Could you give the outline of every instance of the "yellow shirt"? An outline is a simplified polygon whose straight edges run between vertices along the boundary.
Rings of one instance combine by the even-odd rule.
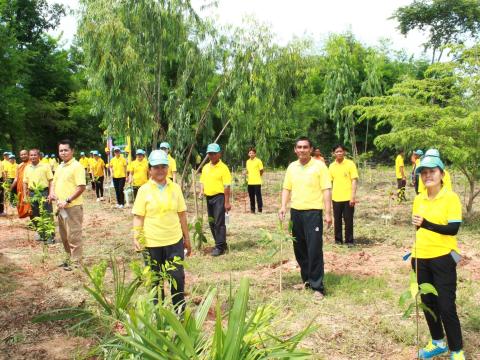
[[[213,196],[219,194],[224,193],[225,186],[230,186],[232,181],[230,172],[227,166],[220,160],[214,166],[209,162],[203,167],[201,176],[199,181],[203,184],[204,190],[204,194],[207,196]]]
[[[66,200],[70,196],[74,194],[78,186],[86,186],[85,172],[83,166],[73,158],[68,163],[62,162],[55,173],[54,178],[54,193],[59,200]],[[67,208],[74,206],[83,204],[83,196],[81,195],[66,205]]]
[[[55,158],[51,158],[50,160],[49,158],[49,163],[52,169],[52,171],[56,171],[57,167],[58,167],[58,163],[56,159]]]
[[[88,169],[89,165],[89,159],[85,157],[81,157],[79,160],[80,164],[85,168],[83,169]]]
[[[48,158],[43,158],[40,160],[40,164],[41,163],[45,164],[50,165],[49,160]]]
[[[247,181],[248,185],[261,185],[262,183],[262,178],[260,173],[263,168],[263,164],[261,160],[255,157],[252,161],[252,159],[248,159],[246,163],[247,175]]]
[[[462,222],[462,205],[456,193],[444,187],[441,190],[434,199],[430,200],[426,192],[420,194],[415,197],[413,205],[412,214],[421,216],[425,219],[433,223],[441,225],[446,225],[452,222]],[[453,250],[458,252],[457,241],[455,236],[440,234],[420,227],[416,232],[416,246],[414,245],[412,252],[413,257],[424,258],[432,258],[442,256],[448,254]]]
[[[9,165],[7,169],[6,170],[7,174],[7,178],[10,179],[14,179],[16,176],[18,164],[14,162],[15,163],[9,163]]]
[[[133,185],[133,186],[137,187],[141,186],[147,182],[148,180],[148,162],[146,158],[145,158],[141,161],[135,160],[131,162],[127,168],[128,171],[133,173],[132,179]]]
[[[348,159],[344,159],[340,164],[336,161],[330,164],[329,169],[330,178],[332,182],[332,200],[338,202],[350,201],[352,196],[352,179],[358,179],[358,173],[356,165],[353,161]]]
[[[49,181],[53,179],[53,175],[50,166],[39,162],[36,166],[32,164],[27,165],[24,174],[23,178],[23,182],[27,184],[28,188],[32,190],[38,187],[45,189],[49,187]]]
[[[323,190],[331,189],[331,182],[328,170],[325,164],[312,158],[306,165],[302,165],[299,160],[293,162],[288,166],[283,184],[283,188],[291,191],[291,208],[298,210],[324,209],[323,194]]]
[[[110,161],[110,168],[112,168],[113,172],[113,178],[122,178],[126,177],[126,167],[127,163],[125,158],[121,156],[119,157],[113,157]]]
[[[444,171],[443,186],[449,190],[453,191],[452,187],[451,178],[449,172],[445,169]],[[421,178],[421,176],[419,176],[419,180],[418,191],[419,193],[426,192],[426,188]]]
[[[88,172],[92,173],[91,172],[93,171],[95,163],[96,163],[96,161],[94,157],[92,157],[87,159],[88,163]]]
[[[404,169],[404,175],[405,173],[404,162],[404,158],[400,154],[396,157],[395,164],[395,169],[396,177],[397,179],[401,179],[403,178],[402,175],[400,168],[403,167]]]
[[[167,176],[168,177],[171,179],[173,179],[173,172],[176,172],[177,170],[176,162],[174,158],[169,155],[171,154],[168,154],[168,158],[169,164]]]
[[[167,183],[162,190],[158,187],[158,184],[151,180],[141,186],[138,192],[133,207],[132,214],[144,217],[144,224],[143,228],[145,239],[145,247],[154,247],[167,246],[177,243],[182,237],[182,231],[179,219],[178,213],[186,211],[186,206],[184,198],[179,185],[167,179]]]
[[[104,172],[105,164],[103,160],[104,159],[98,158],[100,159],[96,160],[92,170],[94,176],[96,177],[100,177],[104,176]]]

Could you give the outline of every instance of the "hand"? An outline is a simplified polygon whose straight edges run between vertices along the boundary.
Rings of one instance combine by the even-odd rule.
[[[327,226],[326,225],[326,229],[329,229],[331,227],[332,223],[332,218],[330,213],[325,213],[325,222]]]
[[[282,221],[286,220],[285,219],[286,210],[285,207],[281,207],[278,213],[279,219]]]
[[[49,194],[47,198],[48,203],[49,202],[56,201],[57,199],[57,197],[53,194]]]
[[[133,240],[134,244],[134,248],[136,252],[141,252],[143,249],[143,247],[142,247],[137,239],[135,239]]]
[[[412,218],[412,224],[418,227],[420,227],[422,225],[424,218],[418,215],[413,215]]]
[[[228,201],[228,203],[225,203],[225,211],[228,212],[231,210],[231,205]]]
[[[357,203],[355,198],[352,198],[349,202],[349,206],[352,207],[354,207],[356,203]]]
[[[184,249],[186,249],[187,250],[186,255],[187,257],[191,255],[192,251],[190,240],[191,239],[184,239]]]
[[[199,192],[198,197],[200,199],[202,199],[204,194],[202,193],[204,192]]]
[[[57,207],[58,209],[62,209],[66,207],[69,204],[65,201],[57,201]]]

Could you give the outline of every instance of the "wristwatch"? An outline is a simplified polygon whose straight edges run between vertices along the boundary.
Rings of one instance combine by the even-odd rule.
[[[66,203],[71,203],[71,202],[70,198],[68,198],[64,201],[66,201]]]

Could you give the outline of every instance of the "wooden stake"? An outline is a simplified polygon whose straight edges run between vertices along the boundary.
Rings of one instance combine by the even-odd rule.
[[[193,190],[195,209],[196,217],[197,221],[199,216],[198,206],[198,202],[196,188],[196,174],[194,169],[192,169],[192,178]]]

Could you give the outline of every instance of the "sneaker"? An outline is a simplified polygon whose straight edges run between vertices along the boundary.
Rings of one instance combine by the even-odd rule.
[[[0,217],[5,217],[8,215],[4,212],[2,212],[1,214],[0,212]]]
[[[104,197],[100,197],[100,201],[104,201]]]
[[[120,209],[124,209],[124,205],[119,205],[118,208]]]
[[[115,207],[116,208],[120,208],[121,205],[120,204],[116,204]]]
[[[419,359],[430,359],[448,352],[448,347],[445,342],[444,340],[431,340],[424,348],[420,350],[418,355]]]
[[[102,199],[98,198],[97,197],[96,202],[100,202],[101,200]]]
[[[463,350],[459,350],[461,351],[453,351],[452,350],[450,359],[453,360],[466,360],[465,355]]]
[[[220,256],[224,254],[225,254],[225,250],[217,249],[219,248],[214,248],[211,254],[214,257]]]

